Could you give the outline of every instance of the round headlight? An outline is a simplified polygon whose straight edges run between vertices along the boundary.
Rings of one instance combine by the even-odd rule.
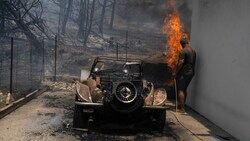
[[[124,73],[128,73],[128,70],[126,69],[123,70]]]
[[[97,72],[99,69],[98,68],[94,68],[94,72]]]

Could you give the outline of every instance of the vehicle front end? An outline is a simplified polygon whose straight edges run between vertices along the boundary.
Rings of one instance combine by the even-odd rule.
[[[136,60],[116,60],[108,58],[97,58],[94,63],[90,72],[90,74],[86,81],[76,83],[76,90],[75,109],[73,126],[74,128],[88,130],[97,125],[116,124],[120,126],[126,126],[130,125],[137,128],[143,128],[147,125],[151,125],[149,128],[157,130],[162,130],[165,124],[166,112],[167,106],[165,106],[167,98],[167,92],[163,89],[154,89],[153,83],[148,82],[141,77],[143,72],[141,68],[142,61]]]

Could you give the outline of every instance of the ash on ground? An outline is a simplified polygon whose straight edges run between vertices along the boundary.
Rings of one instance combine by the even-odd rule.
[[[65,141],[72,140],[70,141],[79,140],[94,140],[98,141],[103,140],[116,141],[139,140],[152,140],[156,141],[165,140],[177,140],[177,138],[171,134],[171,132],[166,126],[162,133],[148,133],[141,132],[134,130],[127,129],[120,131],[116,130],[94,131],[90,133],[74,130],[73,131],[72,126],[74,111],[74,107],[75,93],[74,82],[45,82],[51,84],[51,89],[44,93],[39,96],[2,119],[0,121],[1,128],[0,129],[0,140],[3,141],[15,140],[24,141],[57,141],[55,140]],[[11,135],[11,133],[15,133],[15,135]]]

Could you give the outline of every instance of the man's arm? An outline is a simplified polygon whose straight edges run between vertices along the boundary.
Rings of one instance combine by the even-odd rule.
[[[178,74],[182,67],[184,63],[185,55],[184,51],[182,50],[180,53],[177,65],[176,70],[177,71],[173,73],[174,76]]]
[[[184,59],[179,59],[177,66],[176,73],[177,74],[178,74],[184,63]]]

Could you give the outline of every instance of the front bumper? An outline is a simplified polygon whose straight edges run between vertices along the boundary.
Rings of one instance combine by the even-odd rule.
[[[101,103],[96,103],[82,102],[77,101],[76,100],[75,105],[87,107],[91,107],[96,108],[105,106]],[[158,110],[162,109],[160,110],[166,110],[170,109],[170,106],[142,106],[143,109],[160,109]]]

